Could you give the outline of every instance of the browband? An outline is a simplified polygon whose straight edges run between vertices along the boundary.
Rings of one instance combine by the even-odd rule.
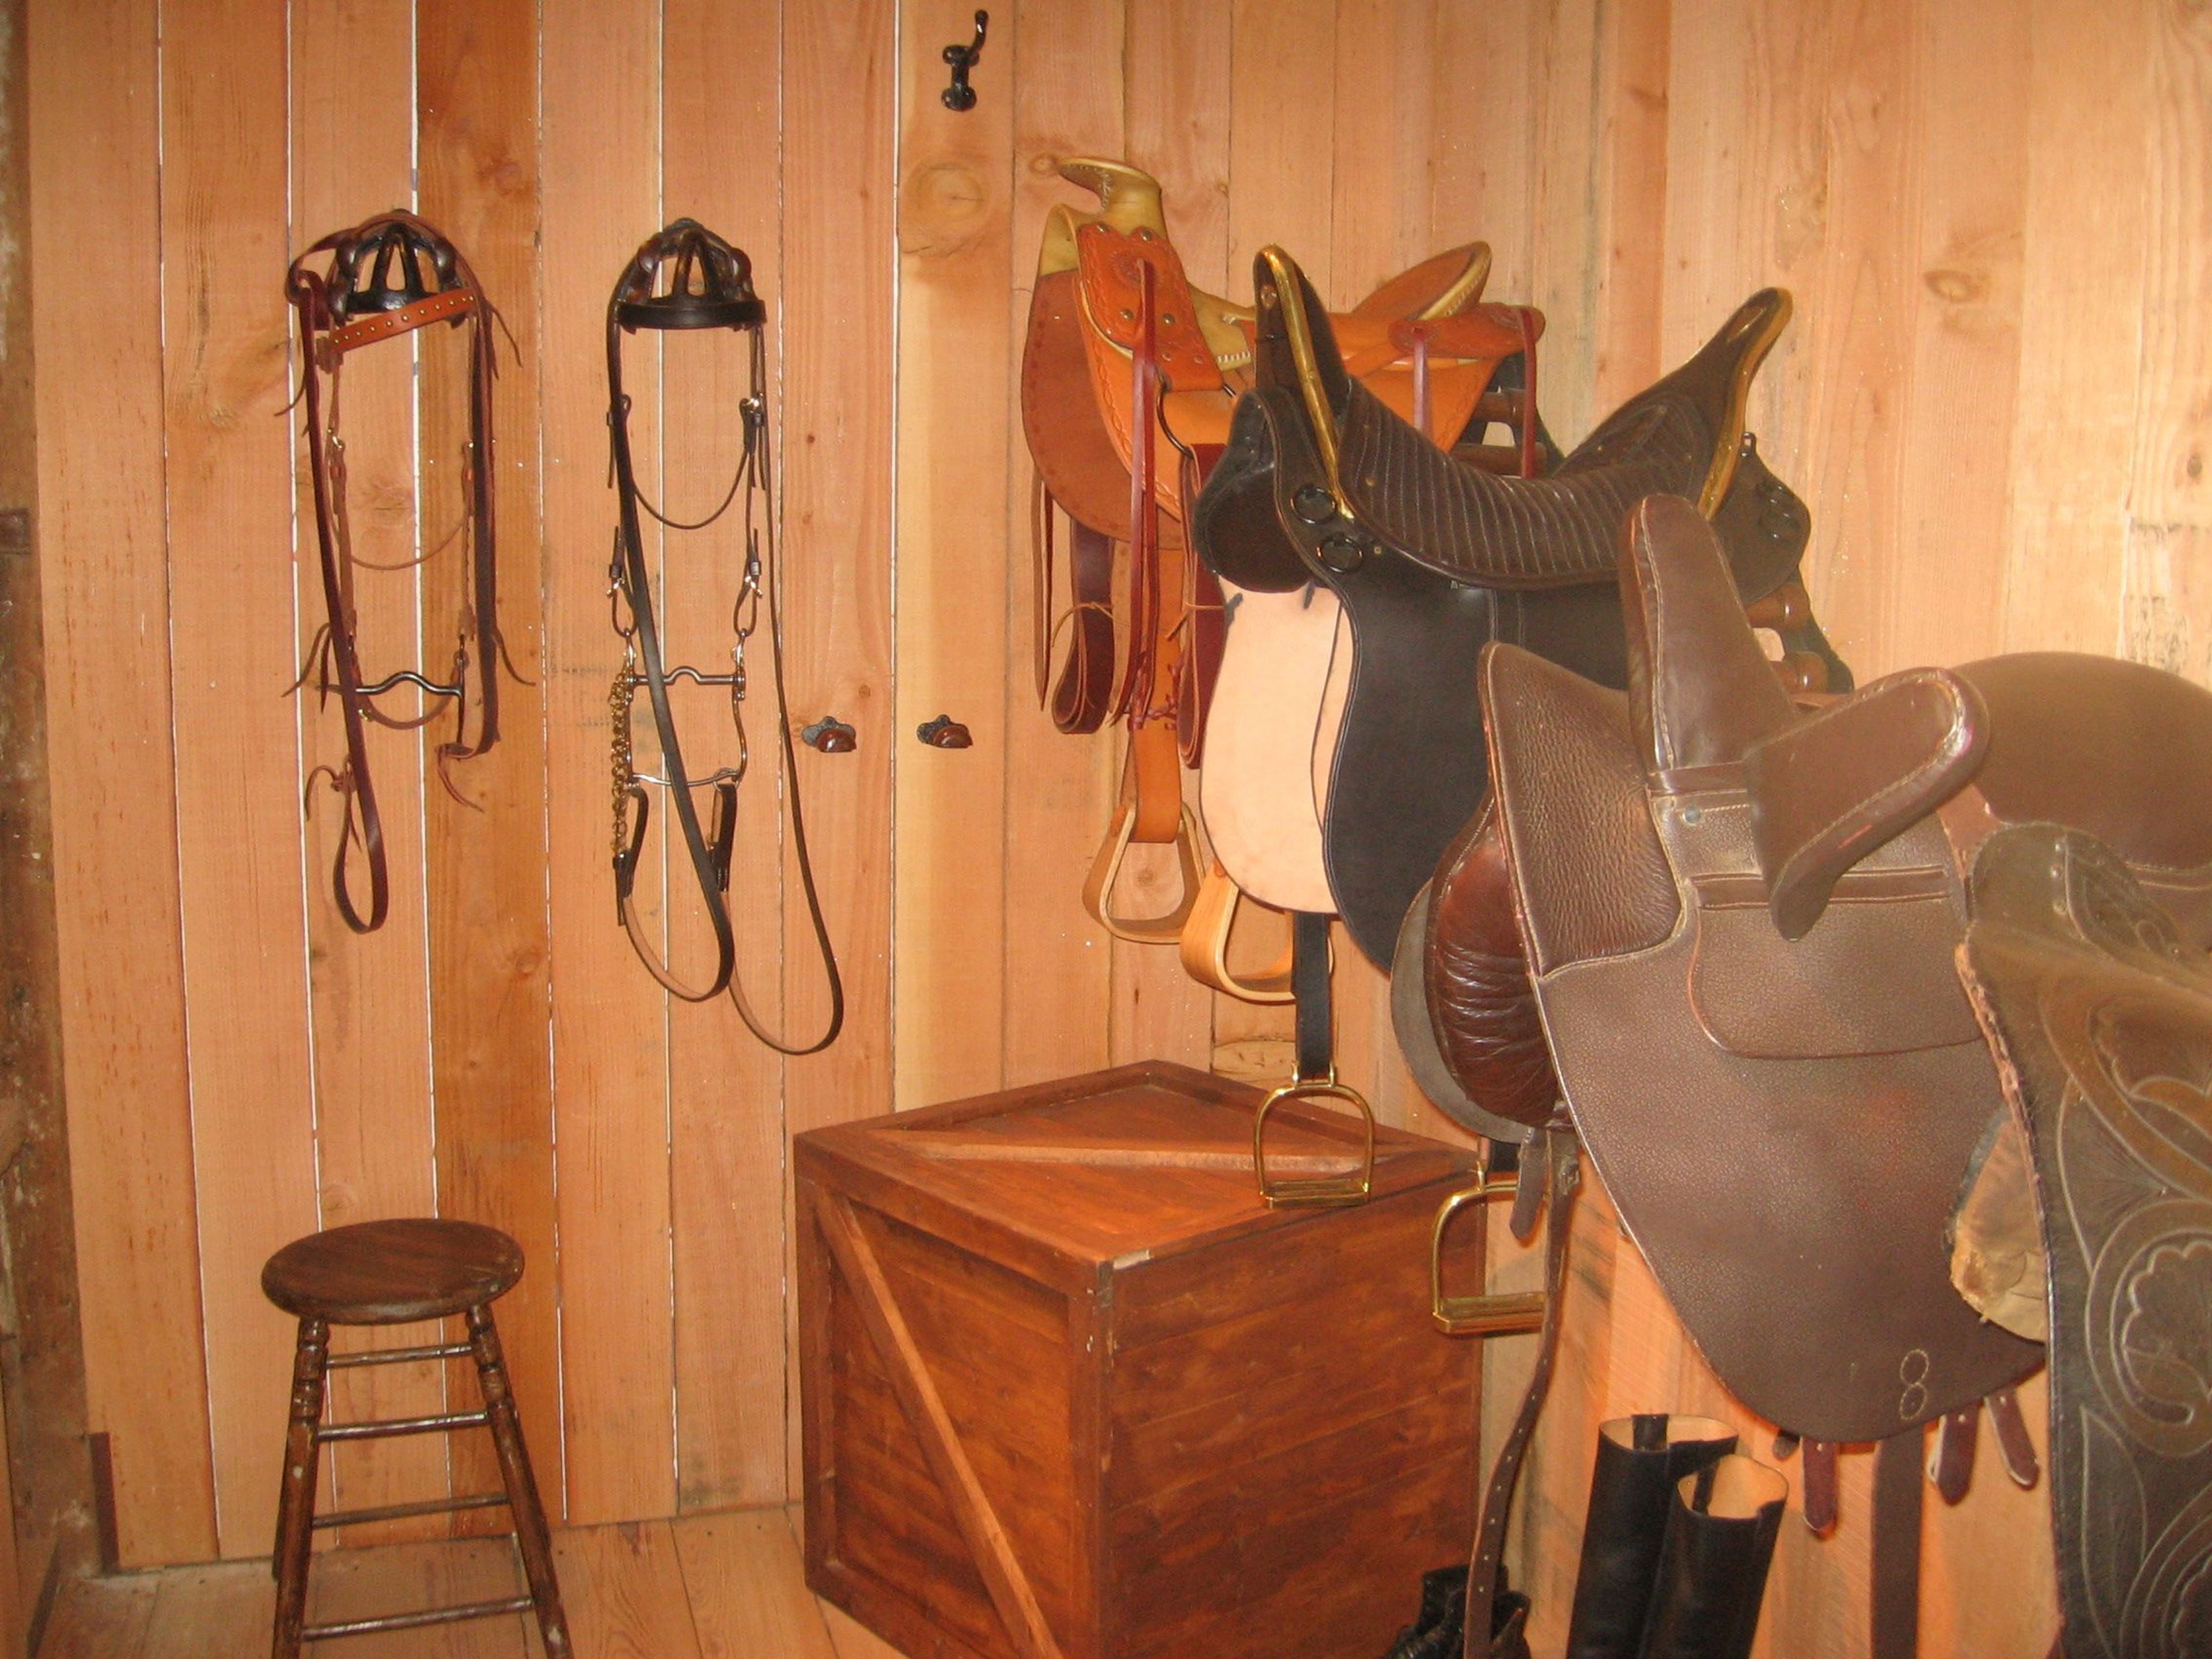
[[[787,706],[766,398],[765,307],[752,289],[748,256],[693,220],[678,219],[641,245],[617,280],[608,304],[606,334],[610,429],[619,516],[608,581],[616,629],[623,641],[623,658],[611,690],[614,878],[619,917],[642,963],[663,988],[683,1001],[702,1002],[726,993],[754,1036],[781,1054],[802,1056],[828,1048],[842,1029],[844,994],[811,864]],[[829,990],[830,1013],[821,1036],[802,1046],[768,1030],[751,1008],[738,974],[729,898],[738,795],[750,758],[743,714],[747,689],[745,650],[765,602],[777,718],[798,871]],[[626,331],[736,329],[750,337],[750,386],[740,406],[744,445],[729,490],[708,517],[687,524],[671,519],[642,495],[636,481],[627,423],[631,403],[622,386],[622,337]],[[720,674],[665,665],[641,531],[641,509],[672,531],[701,529],[720,517],[743,489],[745,560],[732,617],[731,669]],[[635,904],[635,879],[650,816],[648,785],[665,788],[715,939],[714,972],[702,987],[683,982],[653,946]],[[738,748],[736,764],[696,779],[686,770],[667,689],[673,680],[727,689]],[[632,709],[640,686],[647,695],[664,767],[659,777],[637,772],[631,744]],[[712,832],[702,828],[695,793],[711,789],[715,803]]]
[[[390,907],[386,855],[365,743],[368,721],[402,730],[428,726],[451,703],[457,715],[453,738],[438,749],[441,778],[453,791],[447,763],[485,754],[499,736],[497,662],[506,656],[497,623],[491,385],[495,371],[490,323],[497,315],[462,255],[440,232],[411,213],[396,210],[325,237],[295,260],[288,270],[285,291],[296,315],[303,355],[302,388],[325,613],[295,690],[313,678],[321,697],[339,699],[348,752],[342,766],[315,769],[346,801],[346,822],[332,865],[333,897],[349,928],[364,934],[381,927]],[[468,530],[472,580],[459,615],[453,663],[444,682],[408,669],[367,684],[360,668],[343,443],[338,433],[338,379],[346,352],[442,321],[471,327]],[[375,700],[404,684],[427,695],[428,711],[411,718],[386,714]],[[349,887],[349,857],[357,844],[368,863],[369,902],[364,915]],[[473,665],[477,715],[474,738],[467,732]]]

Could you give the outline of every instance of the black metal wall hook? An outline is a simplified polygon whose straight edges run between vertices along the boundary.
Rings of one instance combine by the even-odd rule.
[[[943,48],[942,59],[951,67],[951,82],[940,94],[945,106],[956,112],[966,112],[975,107],[978,96],[968,80],[969,73],[981,56],[986,40],[988,19],[988,10],[979,9],[975,13],[975,33],[972,43],[964,46],[956,42]]]

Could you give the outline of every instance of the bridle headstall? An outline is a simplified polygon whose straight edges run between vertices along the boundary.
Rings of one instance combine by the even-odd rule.
[[[294,690],[313,680],[321,700],[337,697],[343,721],[346,757],[342,765],[313,769],[345,802],[345,819],[331,872],[334,900],[347,926],[359,934],[378,930],[389,914],[390,886],[385,841],[368,761],[366,726],[371,722],[396,730],[419,730],[453,707],[455,733],[437,750],[441,778],[459,799],[447,766],[488,752],[499,738],[498,664],[506,660],[497,622],[492,413],[495,311],[463,256],[439,231],[410,213],[396,210],[322,239],[290,264],[285,290],[296,315],[302,356],[301,386],[325,613]],[[471,331],[466,536],[472,572],[459,611],[453,659],[444,680],[404,668],[370,684],[363,679],[353,585],[355,557],[347,506],[345,445],[339,430],[341,370],[349,352],[441,322]],[[428,707],[412,717],[386,713],[378,701],[405,685],[422,694]],[[350,887],[348,860],[357,845],[368,865],[369,901],[364,915]],[[442,541],[398,569],[417,567],[444,545]],[[468,731],[471,701],[477,708],[474,737]],[[311,263],[330,254],[325,270]]]
[[[678,219],[642,244],[623,272],[607,305],[606,349],[612,472],[620,512],[609,577],[611,611],[623,655],[610,690],[613,874],[620,918],[639,957],[658,983],[678,1000],[701,1003],[726,993],[751,1032],[776,1052],[798,1057],[827,1048],[842,1028],[844,995],[811,862],[786,694],[781,589],[767,400],[766,307],[752,289],[748,256],[691,219]],[[751,1007],[738,970],[730,898],[738,796],[750,759],[744,713],[749,688],[746,651],[765,609],[793,853],[829,993],[830,1011],[823,1034],[804,1045],[769,1030]],[[750,340],[750,392],[741,402],[742,450],[727,493],[707,517],[687,522],[669,518],[638,487],[629,436],[630,399],[623,388],[622,337],[642,329],[665,332],[727,328]],[[745,556],[730,622],[733,638],[726,672],[665,664],[641,514],[674,532],[705,529],[740,499]],[[636,905],[636,878],[651,817],[650,787],[665,788],[715,942],[714,970],[703,985],[685,983],[655,947]],[[669,695],[674,683],[727,689],[737,748],[734,763],[697,778],[686,770]],[[647,694],[663,763],[659,775],[637,770],[631,742],[635,698],[641,687]],[[696,796],[703,789],[714,796],[711,828],[702,826]]]

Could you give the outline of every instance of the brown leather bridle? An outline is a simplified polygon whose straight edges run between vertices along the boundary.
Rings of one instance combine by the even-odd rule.
[[[614,878],[620,919],[641,959],[660,987],[684,1001],[703,1002],[726,993],[754,1036],[781,1054],[818,1053],[836,1039],[844,1017],[843,989],[811,868],[788,714],[766,392],[765,307],[752,289],[748,256],[693,220],[677,219],[640,246],[616,283],[607,308],[606,350],[612,468],[620,512],[608,582],[615,628],[623,642],[623,659],[611,689]],[[745,647],[765,605],[796,866],[828,986],[830,1009],[823,1034],[804,1046],[770,1031],[751,1008],[738,974],[729,897],[738,788],[747,769]],[[622,387],[622,337],[640,329],[665,331],[728,328],[748,337],[751,385],[740,406],[743,447],[727,494],[707,517],[687,523],[669,518],[642,495],[636,480],[629,434],[629,398]],[[641,510],[672,531],[700,530],[720,518],[741,495],[746,556],[732,617],[731,667],[724,673],[665,665],[642,537]],[[665,787],[715,939],[714,971],[703,986],[683,981],[654,949],[634,902],[636,876],[650,818],[649,784]],[[669,696],[672,680],[727,689],[738,750],[736,763],[696,780],[686,771]],[[647,694],[664,766],[658,778],[639,774],[630,749],[631,710],[641,686]],[[711,833],[702,826],[695,793],[710,788],[716,802]]]
[[[405,731],[427,726],[452,705],[457,715],[453,738],[438,748],[441,776],[453,790],[448,763],[487,753],[499,738],[497,663],[506,656],[497,625],[491,384],[495,372],[491,324],[497,316],[464,258],[441,234],[412,214],[396,210],[324,238],[293,262],[285,287],[297,319],[303,359],[302,388],[325,613],[294,690],[313,678],[322,700],[337,696],[348,751],[343,765],[314,769],[345,801],[346,819],[332,865],[332,895],[349,928],[363,934],[380,927],[390,908],[388,866],[365,741],[368,722]],[[444,682],[408,668],[365,684],[360,665],[343,442],[339,433],[339,374],[347,352],[441,322],[471,329],[468,540],[473,579],[459,611],[453,663]],[[410,719],[386,714],[376,700],[405,684],[428,698],[428,711]],[[349,857],[356,844],[368,861],[370,892],[365,917],[349,887]],[[477,712],[473,739],[468,733],[472,668]],[[329,253],[327,270],[317,270],[310,262]]]

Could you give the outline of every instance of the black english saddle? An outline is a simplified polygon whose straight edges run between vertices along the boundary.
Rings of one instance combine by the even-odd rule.
[[[1788,296],[1771,289],[1752,297],[1695,357],[1615,413],[1546,477],[1502,477],[1440,451],[1344,371],[1322,301],[1286,254],[1270,247],[1255,263],[1259,322],[1255,389],[1239,403],[1228,447],[1193,512],[1194,540],[1214,574],[1242,588],[1284,592],[1318,580],[1337,592],[1351,621],[1354,661],[1324,810],[1324,850],[1331,888],[1350,933],[1371,959],[1387,968],[1408,904],[1480,802],[1487,780],[1481,724],[1469,689],[1483,645],[1509,640],[1603,684],[1626,683],[1614,564],[1619,527],[1632,504],[1654,491],[1690,495],[1717,522],[1743,603],[1784,631],[1791,667],[1803,684],[1847,687],[1850,678],[1814,623],[1797,572],[1810,521],[1802,502],[1765,468],[1742,423],[1750,379],[1789,319]]]

